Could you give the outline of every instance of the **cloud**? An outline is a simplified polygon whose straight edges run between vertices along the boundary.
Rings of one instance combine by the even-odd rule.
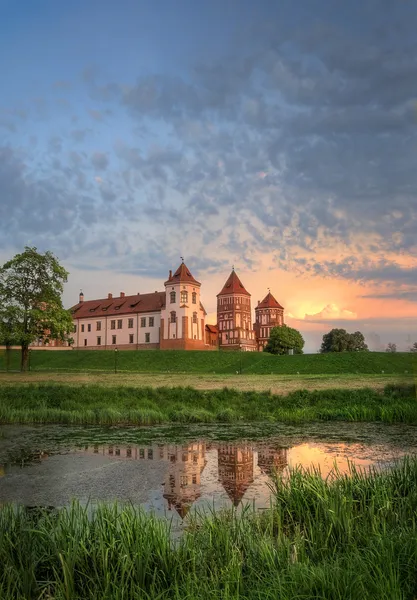
[[[98,152],[94,152],[91,158],[91,161],[93,165],[96,170],[106,170],[109,164],[108,156],[104,153]]]
[[[319,1],[297,13],[287,5],[282,18],[260,9],[248,30],[237,31],[226,56],[219,45],[218,53],[171,71],[139,73],[129,81],[113,81],[97,68],[87,68],[70,90],[60,85],[62,93],[78,91],[80,112],[65,124],[57,118],[45,149],[36,164],[22,149],[15,133],[22,123],[17,113],[5,114],[5,156],[0,172],[6,192],[0,202],[5,217],[0,230],[8,239],[21,222],[21,237],[49,236],[49,241],[61,248],[74,231],[80,234],[65,250],[89,254],[89,261],[124,263],[132,272],[139,268],[135,262],[141,256],[141,267],[155,273],[157,259],[167,264],[183,245],[209,269],[238,257],[247,268],[257,268],[263,255],[275,256],[275,266],[307,276],[344,279],[377,286],[391,285],[394,298],[411,299],[416,281],[416,267],[397,263],[394,256],[417,256],[416,158],[417,112],[417,42],[401,6],[376,13],[368,6],[352,8],[351,28],[332,10],[332,3]],[[352,318],[329,305],[316,315],[306,315],[306,319]],[[48,115],[48,102],[31,102],[27,113]],[[297,28],[287,26],[285,18],[296,20]],[[379,287],[374,294],[389,293]]]
[[[322,310],[317,313],[311,315],[306,313],[304,319],[308,321],[329,320],[341,319],[348,320],[353,319],[353,320],[357,319],[357,315],[355,312],[340,308],[340,307],[333,303],[332,303],[325,306]]]

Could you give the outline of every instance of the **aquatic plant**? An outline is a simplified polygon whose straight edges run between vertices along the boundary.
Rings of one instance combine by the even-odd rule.
[[[198,390],[188,387],[162,388],[88,385],[83,386],[40,384],[36,385],[17,385],[0,387],[0,423],[48,423],[114,425],[123,424],[148,425],[167,422],[184,423],[237,422],[270,421],[296,423],[321,420],[368,421],[378,421],[388,423],[417,423],[417,405],[414,385],[389,386],[382,392],[370,389],[344,389],[313,391],[301,390],[285,395],[274,395],[269,392],[239,391],[228,388],[220,390]]]
[[[43,598],[66,599],[208,599],[248,600],[261,599],[313,599],[340,600],[347,597],[353,600],[398,598],[414,600],[417,589],[417,459],[407,458],[389,471],[366,473],[353,467],[348,475],[334,474],[325,481],[318,471],[295,469],[285,481],[276,476],[273,486],[274,499],[271,509],[258,514],[248,507],[239,514],[235,510],[192,515],[181,538],[174,536],[169,523],[132,506],[100,505],[95,509],[74,504],[63,510],[37,510],[13,506],[0,507],[0,597],[5,600],[20,598],[31,600]]]

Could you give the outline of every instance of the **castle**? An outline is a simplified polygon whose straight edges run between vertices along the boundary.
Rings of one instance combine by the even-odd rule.
[[[175,272],[169,271],[168,279],[164,283],[165,290],[126,296],[122,291],[117,298],[109,293],[106,299],[85,300],[81,291],[77,305],[71,308],[74,324],[73,347],[79,349],[141,349],[148,348],[192,350],[218,350],[262,351],[268,340],[271,328],[284,325],[284,309],[270,292],[255,308],[255,323],[252,324],[251,296],[242,283],[234,268],[217,297],[217,325],[210,325],[205,322],[206,312],[200,298],[201,283],[195,279],[183,261]]]

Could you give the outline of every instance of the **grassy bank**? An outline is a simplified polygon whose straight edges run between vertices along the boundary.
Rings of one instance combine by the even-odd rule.
[[[417,424],[417,404],[415,387],[411,385],[388,385],[381,391],[367,389],[343,390],[339,389],[314,391],[300,390],[284,395],[275,395],[268,392],[245,392],[229,389],[203,391],[190,388],[141,388],[97,386],[39,385],[17,385],[0,387],[0,423],[46,423],[114,425],[119,424],[146,425],[166,422],[187,423],[233,422],[242,421],[301,422],[320,420],[374,421]]]
[[[149,373],[199,373],[232,374],[238,372],[249,374],[349,374],[378,374],[382,373],[404,375],[406,371],[410,375],[417,364],[417,357],[410,353],[342,353],[283,356],[274,356],[267,353],[177,351],[119,351],[117,355],[117,365],[114,351],[40,351],[32,350],[31,355],[31,370],[37,372],[59,371],[66,372],[88,372],[93,371],[114,372],[116,366],[120,373],[136,372]],[[10,370],[19,370],[19,351],[11,351]],[[5,351],[0,351],[0,370],[6,370],[6,360]]]
[[[188,529],[178,542],[173,542],[168,524],[131,507],[101,506],[91,515],[78,505],[59,512],[40,512],[11,507],[0,508],[0,530],[6,534],[0,537],[0,596],[5,600],[51,598],[58,600],[98,599],[249,600],[301,599],[352,600],[415,600],[417,592],[417,461],[410,458],[384,474],[374,473],[368,476],[353,471],[350,478],[341,476],[326,482],[315,472],[294,471],[287,482],[276,481],[274,507],[259,516],[248,511],[241,515],[231,512],[203,516],[189,523]]]

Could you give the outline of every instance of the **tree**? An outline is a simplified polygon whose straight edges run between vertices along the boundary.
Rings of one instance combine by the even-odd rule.
[[[366,343],[365,344],[365,339],[363,335],[360,331],[357,331],[352,334],[347,334],[351,336],[348,342],[348,351],[368,351],[368,347]]]
[[[303,354],[304,340],[299,331],[285,325],[272,328],[268,342],[263,351],[273,354],[277,354],[281,355],[286,354],[292,348],[295,354]]]
[[[386,350],[386,352],[395,352],[397,351],[397,347],[395,343],[388,343]]]
[[[410,352],[416,353],[417,351],[417,342],[414,342],[412,347],[410,348]]]
[[[323,339],[320,351],[321,353],[338,352],[368,351],[368,347],[365,342],[364,336],[361,332],[357,331],[351,334],[344,329],[333,328],[329,333],[323,335]]]
[[[59,263],[55,256],[50,252],[43,254],[38,253],[36,248],[25,247],[24,252],[15,256],[0,268],[0,342],[8,346],[12,344],[21,346],[21,370],[27,370],[29,346],[32,342],[38,339],[47,343],[50,339],[72,342],[69,336],[73,328],[71,313],[63,308],[61,297],[63,290],[63,284],[67,281],[68,273]]]

